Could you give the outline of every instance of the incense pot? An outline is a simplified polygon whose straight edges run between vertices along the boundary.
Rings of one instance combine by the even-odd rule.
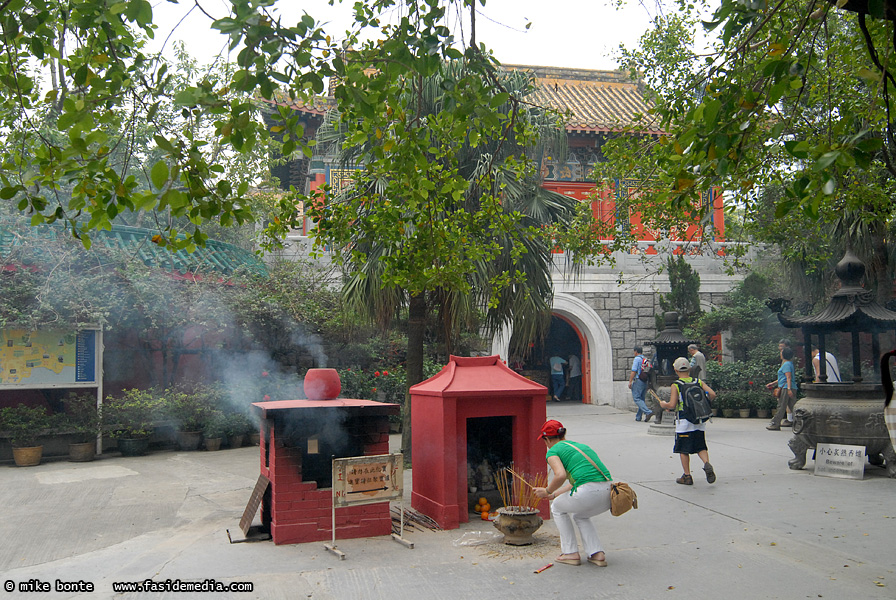
[[[494,527],[505,535],[504,544],[518,546],[534,544],[533,533],[539,529],[543,523],[543,519],[539,515],[537,507],[506,506],[498,509],[498,517],[493,521]]]

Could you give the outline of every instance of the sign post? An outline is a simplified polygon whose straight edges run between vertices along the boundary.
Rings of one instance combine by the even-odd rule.
[[[399,535],[392,533],[392,538],[409,548],[413,548],[414,544],[403,539],[404,518],[403,503],[403,453],[359,457],[334,458],[332,464],[332,488],[333,492],[332,513],[332,544],[324,547],[329,551],[337,555],[344,561],[346,555],[336,548],[336,508],[396,500],[400,501],[401,522]]]

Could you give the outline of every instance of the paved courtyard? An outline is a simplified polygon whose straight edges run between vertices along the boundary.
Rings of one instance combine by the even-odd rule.
[[[32,469],[0,464],[0,572],[6,598],[308,598],[316,600],[574,598],[686,599],[707,598],[768,598],[891,599],[896,597],[896,483],[880,468],[867,466],[864,481],[817,477],[810,470],[792,471],[787,468],[789,431],[768,432],[760,419],[714,419],[706,434],[718,481],[710,486],[695,468],[695,486],[676,485],[680,465],[669,437],[649,435],[645,424],[634,422],[634,414],[609,407],[550,403],[547,413],[567,425],[569,438],[594,446],[615,477],[631,483],[639,495],[640,509],[617,518],[606,514],[595,518],[610,567],[557,565],[539,574],[533,573],[559,554],[557,530],[549,520],[536,534],[537,544],[516,548],[494,541],[468,546],[460,542],[492,536],[492,524],[474,520],[451,532],[409,528],[404,536],[416,546],[410,550],[386,537],[338,541],[344,562],[326,551],[321,542],[284,546],[266,542],[230,544],[226,530],[239,533],[238,522],[258,476],[258,448],[205,452],[160,451],[139,459],[105,456],[92,463],[48,462]],[[114,592],[113,583],[147,581],[249,582],[253,591],[224,593]],[[407,472],[405,492],[409,499],[412,478],[427,474]],[[49,584],[51,593],[18,591]]]

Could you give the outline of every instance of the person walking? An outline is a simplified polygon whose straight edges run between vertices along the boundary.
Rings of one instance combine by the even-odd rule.
[[[645,415],[644,422],[648,422],[653,415],[653,413],[646,404],[645,396],[647,389],[647,382],[640,379],[644,362],[643,349],[641,346],[634,346],[634,357],[630,373],[628,385],[632,392],[633,399],[638,409],[634,420],[641,423],[642,415]]]
[[[693,478],[690,471],[690,455],[695,454],[701,459],[707,482],[711,484],[716,481],[716,475],[708,457],[708,449],[705,439],[705,433],[706,423],[692,423],[682,416],[681,384],[697,383],[707,395],[711,402],[717,394],[703,381],[690,376],[690,361],[683,357],[678,357],[673,364],[673,368],[679,378],[672,385],[670,389],[670,399],[661,401],[660,405],[665,409],[677,412],[676,421],[676,434],[673,452],[679,454],[684,475],[676,479],[676,483],[686,485],[693,485]]]
[[[576,354],[570,354],[568,361],[567,384],[569,399],[575,402],[580,402],[582,399],[582,377],[581,362],[579,358]]]
[[[792,413],[796,398],[797,385],[795,379],[795,370],[793,362],[793,352],[791,348],[785,346],[781,351],[782,364],[777,373],[778,377],[777,381],[770,382],[765,386],[770,390],[774,389],[778,402],[778,407],[776,413],[767,429],[773,431],[777,431],[783,426],[787,427],[792,426]]]
[[[609,511],[611,506],[610,489],[612,480],[610,474],[594,450],[585,444],[566,440],[566,430],[558,420],[548,420],[544,424],[539,435],[547,447],[546,458],[553,475],[547,486],[534,488],[534,495],[551,501],[551,513],[560,535],[561,554],[553,562],[572,565],[580,565],[581,561],[576,534],[577,527],[587,557],[587,561],[601,567],[607,567],[606,555],[591,517]]]
[[[690,376],[693,378],[702,378],[705,382],[706,378],[706,360],[705,355],[701,352],[696,344],[690,344],[687,349],[687,350],[691,358],[689,362],[690,368]]]
[[[565,383],[564,366],[568,361],[557,355],[550,357],[549,361],[551,372],[551,376],[553,399],[555,402],[559,402],[565,388]]]
[[[842,382],[839,366],[836,358],[831,352],[825,352],[826,359],[825,364],[826,383],[838,383]],[[814,383],[820,383],[820,349],[816,346],[812,346],[812,359],[814,378]]]

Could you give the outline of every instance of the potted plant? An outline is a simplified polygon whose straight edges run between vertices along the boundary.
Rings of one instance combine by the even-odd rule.
[[[124,389],[122,397],[108,397],[105,403],[106,418],[110,428],[110,436],[118,441],[118,448],[124,456],[139,456],[148,452],[149,438],[155,427],[156,418],[160,407],[160,402],[151,390]]]
[[[753,401],[752,392],[747,390],[738,390],[737,395],[738,400],[737,407],[738,413],[740,418],[749,418],[753,407]]]
[[[729,418],[734,417],[737,399],[737,391],[733,390],[721,390],[716,397],[713,404],[721,413],[723,417]]]
[[[777,409],[777,400],[771,392],[763,391],[756,391],[755,394],[754,406],[756,410],[756,416],[759,418],[770,418],[771,414]]]
[[[96,397],[87,393],[71,393],[65,403],[65,412],[62,416],[62,422],[61,429],[73,436],[73,440],[69,445],[69,460],[73,462],[85,462],[94,460],[97,446],[97,439],[102,431],[102,409],[98,407]]]
[[[225,415],[220,411],[215,410],[206,422],[203,431],[205,446],[207,450],[212,451],[220,450],[222,441],[226,434],[227,430],[227,420]]]
[[[188,391],[181,389],[167,389],[164,394],[164,411],[167,418],[172,421],[177,432],[177,440],[179,447],[183,450],[196,450],[201,443],[204,427],[214,411],[210,395],[202,389]]]
[[[5,431],[12,447],[14,460],[17,466],[34,466],[40,464],[43,446],[38,444],[38,438],[53,426],[53,417],[47,414],[45,409],[41,407],[30,407],[20,403],[17,407],[7,407],[0,410],[0,430]]]
[[[251,423],[247,416],[241,412],[232,412],[225,416],[225,434],[228,439],[229,444],[231,448],[238,448],[242,446],[246,433],[249,431]]]

